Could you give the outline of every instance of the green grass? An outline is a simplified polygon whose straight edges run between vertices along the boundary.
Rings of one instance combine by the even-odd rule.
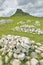
[[[36,40],[34,41],[43,43],[43,35],[32,34],[28,33],[20,32],[13,32],[11,29],[15,27],[16,25],[17,27],[17,23],[22,20],[23,21],[27,22],[25,21],[30,20],[33,22],[27,24],[30,25],[34,25],[34,24],[36,20],[40,21],[41,26],[40,24],[39,28],[43,29],[43,18],[39,18],[31,16],[25,15],[27,16],[23,16],[17,15],[19,16],[16,15],[8,18],[0,18],[0,20],[5,19],[12,19],[14,21],[10,24],[0,24],[0,39],[2,36],[3,35],[11,34],[14,35],[12,34],[16,35],[25,36],[30,38],[31,39]],[[19,25],[18,24],[18,26],[19,26]]]

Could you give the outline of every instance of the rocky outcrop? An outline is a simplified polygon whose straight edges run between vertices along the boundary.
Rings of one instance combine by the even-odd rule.
[[[22,61],[26,60],[25,64],[26,62],[26,65],[43,65],[43,58],[42,60],[43,56],[43,44],[39,43],[40,42],[36,43],[35,41],[31,40],[30,39],[30,38],[18,36],[11,35],[7,35],[6,37],[6,35],[0,39],[0,59],[1,58],[1,59],[0,60],[1,65],[3,64],[1,63],[5,62],[5,64],[9,62],[13,65],[19,65],[23,62]],[[4,61],[2,60],[2,58],[3,60],[3,55],[5,59]]]

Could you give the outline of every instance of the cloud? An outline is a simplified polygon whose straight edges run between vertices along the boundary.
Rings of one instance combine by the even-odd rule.
[[[17,1],[15,0],[4,0],[4,3],[1,5],[0,10],[0,17],[5,16],[10,16],[14,14],[16,12],[17,8]],[[2,1],[3,3],[3,0]],[[0,1],[0,3],[1,3],[1,2]]]
[[[6,0],[0,0],[0,7],[4,2]]]
[[[19,8],[23,10],[23,11],[35,16],[43,16],[43,0],[0,0],[0,6],[1,4],[0,9],[0,16],[8,16],[12,15],[16,12],[17,8]]]
[[[19,6],[20,5],[25,5],[30,1],[28,0],[17,0]]]
[[[19,8],[28,13],[35,16],[43,16],[43,0],[29,0],[25,3],[25,2],[24,0],[23,3],[24,3],[26,4],[24,5],[19,5]],[[23,1],[21,0],[20,0],[21,2]]]

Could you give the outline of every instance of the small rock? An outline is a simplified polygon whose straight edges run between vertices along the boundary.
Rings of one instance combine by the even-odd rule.
[[[41,46],[41,43],[36,43],[36,45]]]
[[[33,40],[30,42],[33,44],[36,42]]]
[[[29,60],[32,58],[30,56],[26,56],[26,59]]]
[[[18,59],[20,60],[24,60],[25,56],[25,55],[26,54],[22,53],[18,55]]]
[[[43,58],[43,53],[41,53],[41,57]]]
[[[5,63],[8,63],[9,59],[9,57],[7,56],[5,56]]]
[[[38,60],[34,58],[32,58],[31,61],[31,65],[37,65],[38,64]]]
[[[10,53],[9,51],[8,55],[11,59],[13,53],[11,51]]]
[[[27,20],[27,23],[33,22],[31,20]]]
[[[28,61],[27,60],[26,65],[30,65],[30,61]]]
[[[35,52],[32,52],[31,55],[32,58],[37,58],[38,56],[39,55]]]
[[[12,65],[20,65],[21,63],[21,61],[17,59],[14,59],[12,63]]]
[[[40,26],[40,21],[35,21],[35,25],[38,26]]]
[[[39,54],[41,53],[41,51],[37,49],[34,51]]]
[[[43,59],[41,60],[40,61],[40,65],[43,65]]]
[[[18,55],[15,53],[13,54],[14,58],[18,58]]]
[[[2,58],[0,55],[0,65],[3,65]]]

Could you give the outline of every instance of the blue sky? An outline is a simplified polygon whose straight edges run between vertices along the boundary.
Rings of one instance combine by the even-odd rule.
[[[43,16],[43,0],[0,0],[0,17],[3,16],[9,16],[14,14],[18,8],[22,9],[23,11],[28,13],[34,16],[39,16],[39,17]]]

